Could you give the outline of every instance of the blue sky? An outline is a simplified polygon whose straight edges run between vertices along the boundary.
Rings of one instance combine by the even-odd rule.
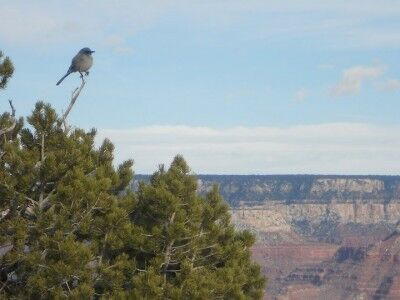
[[[99,139],[109,136],[116,144],[116,162],[130,157],[136,160],[136,173],[152,172],[159,163],[168,163],[176,153],[183,153],[196,173],[272,174],[277,173],[400,174],[399,130],[400,60],[400,3],[391,0],[303,1],[89,1],[82,1],[37,1],[28,5],[26,1],[11,1],[1,5],[0,45],[2,50],[14,60],[16,72],[7,90],[0,95],[0,109],[7,110],[7,99],[12,98],[20,115],[28,115],[37,99],[52,103],[59,112],[67,106],[71,92],[80,82],[75,73],[57,87],[55,83],[66,71],[73,55],[82,47],[89,46],[95,50],[94,63],[87,85],[70,116],[69,123],[79,127],[99,129]]]

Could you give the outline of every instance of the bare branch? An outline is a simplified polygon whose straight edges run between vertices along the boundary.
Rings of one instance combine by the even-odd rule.
[[[136,268],[136,271],[143,272],[147,273],[147,270]]]
[[[37,266],[41,268],[50,269],[49,267],[41,264],[37,264]]]
[[[197,259],[195,260],[198,261],[203,260],[215,255],[219,254],[217,253],[210,253],[210,254],[200,257]]]
[[[151,234],[147,234],[141,233],[142,236],[150,237],[154,237],[155,236]]]
[[[50,198],[56,190],[56,188],[53,188],[47,195],[45,198],[42,197],[39,202],[38,205],[40,210],[44,210],[47,206],[49,202]]]
[[[12,117],[15,118],[15,114],[16,112],[15,108],[12,103],[12,101],[13,100],[9,99],[9,103],[12,111]]]
[[[1,212],[0,213],[0,221],[4,219],[9,215],[10,211],[10,210],[8,207],[7,209]]]
[[[85,84],[86,83],[84,79],[83,74],[81,74],[81,79],[82,81],[80,87],[78,87],[72,92],[71,96],[71,100],[69,105],[66,111],[64,112],[60,121],[64,125],[64,129],[67,130],[68,128],[66,121],[66,119],[70,112],[77,99]]]
[[[69,293],[71,293],[71,290],[69,286],[68,281],[63,282],[65,283],[68,289]]]
[[[193,244],[193,240],[190,240],[190,241],[184,244],[176,246],[172,246],[171,248],[174,253],[177,249],[183,248],[191,244],[192,242]]]
[[[39,209],[42,210],[44,206],[43,202],[44,198],[44,196],[45,182],[41,181],[43,182],[40,182],[40,189],[39,202],[38,200],[39,205]],[[45,140],[44,133],[42,133],[41,138],[41,152],[40,165],[42,166],[45,160]]]
[[[165,272],[170,273],[182,272],[181,271],[180,269],[176,269],[174,270],[165,270]]]

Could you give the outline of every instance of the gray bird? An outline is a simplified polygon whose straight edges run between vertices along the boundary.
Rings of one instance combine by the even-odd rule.
[[[58,85],[70,74],[74,72],[79,72],[82,77],[83,75],[83,71],[87,76],[89,73],[88,71],[92,65],[93,61],[92,53],[96,52],[94,50],[93,52],[90,48],[86,47],[84,48],[83,48],[76,54],[72,60],[71,64],[66,74],[58,81],[56,85]]]

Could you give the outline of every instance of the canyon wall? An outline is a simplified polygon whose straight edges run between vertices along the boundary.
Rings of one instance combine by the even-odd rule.
[[[249,206],[259,206],[271,202],[276,202],[288,204],[299,203],[315,203],[319,204],[326,203],[383,203],[400,202],[400,176],[338,176],[330,175],[326,176],[318,175],[250,175],[246,176],[240,175],[200,175],[198,180],[199,184],[199,191],[203,193],[207,192],[211,187],[213,183],[217,183],[220,187],[221,193],[232,207]]]
[[[251,230],[257,237],[257,243],[253,248],[253,257],[262,267],[264,273],[268,279],[268,287],[264,299],[400,299],[400,176],[320,176],[294,175],[290,176],[214,176],[199,178],[199,191],[204,194],[210,189],[213,181],[218,183],[222,194],[231,206],[232,219],[238,228]]]
[[[400,219],[400,202],[380,203],[360,203],[354,200],[354,203],[341,203],[319,204],[312,203],[294,204],[287,204],[276,202],[271,202],[260,206],[256,206],[236,208],[231,209],[232,216],[234,223],[241,227],[250,229],[259,233],[277,232],[281,233],[295,231],[305,234],[310,233],[313,227],[320,226],[325,223],[330,226],[332,231],[336,226],[343,224],[353,224],[372,225],[383,224],[396,226]]]

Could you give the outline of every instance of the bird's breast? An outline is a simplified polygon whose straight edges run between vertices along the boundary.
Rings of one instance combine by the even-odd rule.
[[[74,71],[82,72],[86,72],[89,70],[93,63],[93,59],[91,55],[83,54],[79,54],[73,58],[71,68],[72,66]]]

